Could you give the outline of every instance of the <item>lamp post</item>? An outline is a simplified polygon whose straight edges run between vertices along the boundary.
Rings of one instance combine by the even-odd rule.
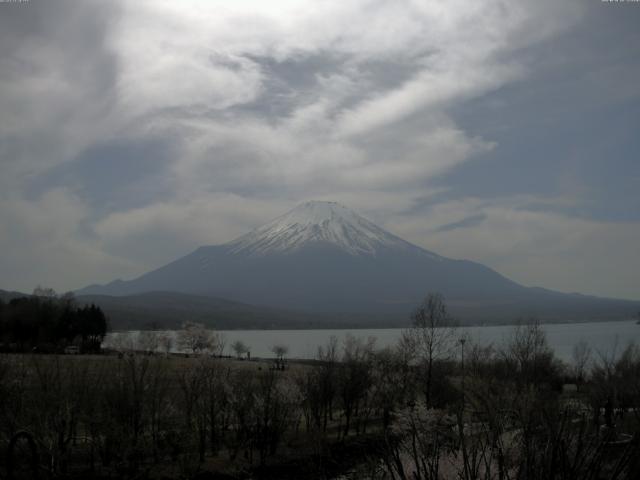
[[[465,403],[465,382],[464,359],[464,347],[466,342],[466,338],[462,337],[459,341],[461,345],[461,359],[462,379],[461,383],[462,397],[462,405],[464,411]]]

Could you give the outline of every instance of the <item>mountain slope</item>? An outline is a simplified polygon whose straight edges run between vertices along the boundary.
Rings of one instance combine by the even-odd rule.
[[[485,321],[511,319],[515,316],[534,315],[555,320],[587,313],[595,305],[615,306],[617,312],[633,311],[634,302],[603,301],[589,297],[569,295],[521,286],[485,266],[469,261],[448,259],[414,245],[384,230],[343,206],[330,202],[307,202],[261,227],[224,245],[200,247],[190,254],[131,281],[117,281],[104,286],[91,286],[79,292],[84,294],[129,295],[152,291],[168,291],[219,297],[249,304],[319,313],[349,313],[406,316],[426,292],[437,291],[444,295],[453,312],[463,317]]]

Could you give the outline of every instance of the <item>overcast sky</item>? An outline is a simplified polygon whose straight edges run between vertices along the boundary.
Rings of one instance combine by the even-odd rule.
[[[640,3],[592,0],[480,1],[302,1],[31,0],[24,3],[0,3],[0,289],[31,291],[38,283],[62,291],[139,275],[202,246],[226,242],[309,199],[337,200],[407,240],[445,256],[478,261],[525,285],[640,300]]]

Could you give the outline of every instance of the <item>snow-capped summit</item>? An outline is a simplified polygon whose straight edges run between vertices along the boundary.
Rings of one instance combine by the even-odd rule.
[[[292,252],[304,246],[316,244],[329,244],[353,255],[375,255],[382,248],[400,249],[415,248],[411,244],[386,231],[339,203],[323,201],[309,201],[298,206],[272,221],[227,244],[230,252],[235,254],[258,255]]]

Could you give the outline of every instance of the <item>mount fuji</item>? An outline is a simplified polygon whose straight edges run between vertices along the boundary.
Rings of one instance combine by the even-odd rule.
[[[81,295],[125,296],[151,292],[169,292],[221,298],[252,305],[329,315],[341,314],[386,317],[402,321],[428,291],[443,293],[451,312],[463,321],[504,322],[522,316],[534,315],[545,320],[570,320],[630,317],[638,307],[638,302],[605,299],[523,286],[478,263],[446,258],[410,243],[385,230],[338,203],[312,201],[300,205],[272,221],[226,244],[200,247],[190,254],[130,281],[117,280],[104,286],[93,285],[76,292]]]

